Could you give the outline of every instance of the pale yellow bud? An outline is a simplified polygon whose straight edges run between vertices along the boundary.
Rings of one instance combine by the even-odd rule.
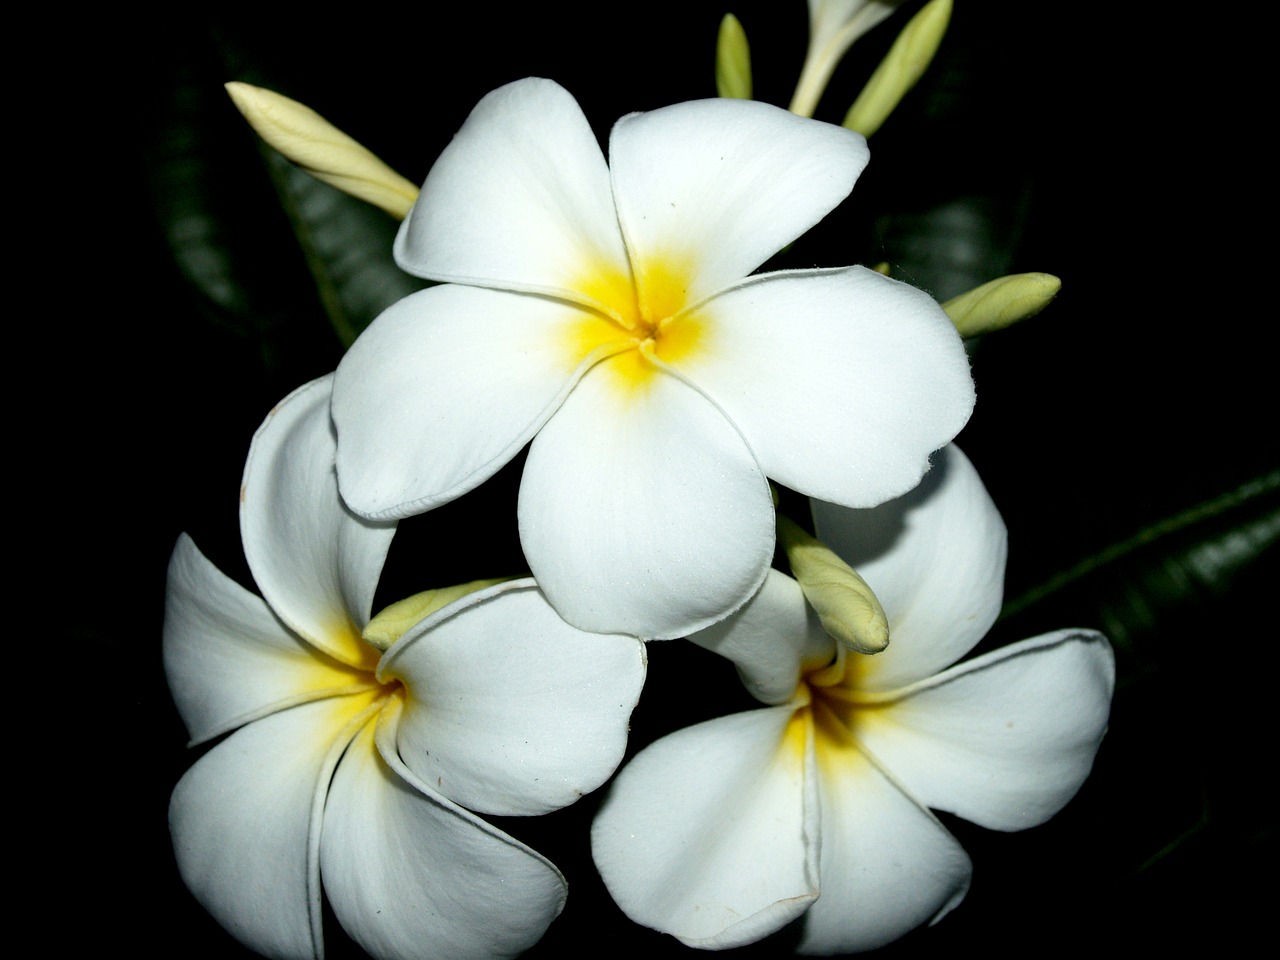
[[[404,219],[417,197],[418,187],[390,168],[365,147],[332,125],[309,107],[275,92],[240,82],[228,82],[225,86],[237,108],[263,140],[291,161],[318,179],[384,210],[398,219]]]
[[[952,7],[952,0],[932,0],[908,22],[846,115],[843,126],[869,137],[881,126],[904,96],[915,84],[928,66],[936,52],[948,25]]]
[[[513,578],[495,578],[478,580],[453,586],[424,591],[389,605],[377,614],[364,629],[362,636],[365,641],[380,651],[385,651],[411,627],[439,609],[469,594]]]
[[[721,22],[717,40],[715,73],[717,92],[720,97],[746,99],[752,99],[752,78],[749,47],[745,31],[734,14],[726,14]]]
[[[1038,313],[1053,300],[1062,285],[1058,277],[1044,273],[1025,273],[1004,276],[991,281],[941,304],[963,337],[969,337],[1003,328]]]
[[[794,576],[825,630],[842,645],[858,653],[873,654],[884,650],[889,642],[889,629],[886,615],[870,586],[837,554],[788,518],[780,515],[778,519],[778,533]]]

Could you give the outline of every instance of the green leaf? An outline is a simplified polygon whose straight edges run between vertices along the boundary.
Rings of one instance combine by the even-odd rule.
[[[344,348],[349,345],[389,305],[430,284],[403,271],[393,262],[392,246],[399,223],[381,210],[309,175],[264,143],[262,150],[276,188],[313,276],[325,311]]]
[[[1045,608],[1069,609],[1106,633],[1134,675],[1155,668],[1172,654],[1189,654],[1188,624],[1212,623],[1217,607],[1231,603],[1234,592],[1254,570],[1275,562],[1280,538],[1280,473],[1279,469],[1147,527],[1064,570],[1005,604],[1001,622],[1030,617]]]

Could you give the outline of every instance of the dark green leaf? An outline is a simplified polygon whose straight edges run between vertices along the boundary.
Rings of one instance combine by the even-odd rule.
[[[429,284],[398,269],[392,257],[392,245],[399,223],[383,211],[317,179],[289,162],[278,152],[264,145],[263,150],[267,165],[311,271],[326,312],[341,342],[346,346],[382,311],[408,294],[423,288]]]
[[[1229,602],[1233,592],[1254,567],[1275,563],[1280,542],[1280,471],[1274,471],[1224,494],[1143,529],[1063,571],[1043,583],[1006,603],[1001,619],[1007,621],[1037,613],[1041,606],[1060,606],[1073,610],[1078,620],[1081,612],[1105,633],[1139,672],[1159,661],[1162,639],[1186,631],[1189,617],[1207,617],[1220,605]]]

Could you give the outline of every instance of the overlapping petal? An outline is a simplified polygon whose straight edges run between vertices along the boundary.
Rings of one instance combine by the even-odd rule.
[[[566,885],[558,870],[534,851],[435,793],[397,760],[392,745],[379,756],[371,723],[355,739],[335,774],[325,810],[320,852],[326,894],[342,927],[371,955],[387,960],[447,957],[459,960],[496,960],[515,956],[537,942],[565,904]],[[377,736],[395,719],[389,708]]]
[[[162,651],[168,686],[194,744],[202,742],[258,717],[297,703],[368,687],[368,678],[321,653],[288,630],[263,601],[220,572],[198,549],[185,533],[178,540],[169,565]]]
[[[721,98],[682,103],[621,118],[610,133],[609,162],[619,219],[634,264],[661,259],[688,266],[687,300],[692,303],[737,282],[821,220],[847,196],[870,158],[864,138],[842,127],[813,122],[757,101]],[[645,294],[643,272],[636,273],[642,301]]]
[[[432,167],[415,206],[401,226],[395,245],[396,263],[412,274],[438,280],[547,294],[583,302],[584,264],[627,277],[627,260],[611,194],[608,166],[589,124],[573,97],[555,82],[538,78],[528,78],[502,86],[484,97]]]
[[[320,956],[321,930],[318,848],[319,817],[334,767],[372,701],[365,695],[313,701],[263,718],[236,731],[199,760],[180,780],[170,800],[169,821],[175,856],[183,880],[200,903],[238,940],[267,957],[310,958]]]
[[[975,399],[964,348],[948,318],[931,296],[859,266],[835,270],[782,272],[749,279],[694,311],[704,325],[705,342],[673,365],[715,401],[744,434],[767,476],[811,496],[857,508],[871,506],[912,488],[928,468],[930,453],[950,441],[968,419]]]
[[[734,663],[747,690],[761,702],[780,705],[794,697],[803,667],[819,668],[834,656],[834,640],[825,632],[796,580],[772,568],[757,593],[734,615],[688,637],[690,641],[715,652]]]
[[[804,724],[792,724],[793,706],[785,705],[722,717],[673,733],[636,754],[615,780],[592,826],[592,854],[608,889],[619,906],[636,922],[670,933],[692,946],[720,949],[757,941],[803,913],[817,897],[817,797],[814,784],[812,744],[806,738]]]
[[[561,616],[581,628],[602,633],[622,632],[660,639],[682,636],[711,624],[747,600],[762,581],[773,551],[774,514],[767,483],[742,437],[714,405],[678,379],[659,374],[643,375],[633,382],[635,361],[628,354],[599,363],[584,377],[532,443],[524,471],[518,507],[521,541],[533,575]]]
[[[860,683],[866,690],[889,690],[933,675],[965,655],[989,630],[1001,608],[1008,533],[995,505],[969,459],[953,444],[938,452],[934,467],[917,488],[901,497],[871,509],[851,510],[816,501],[812,508],[818,536],[852,566],[874,590],[890,623],[890,643],[886,650],[864,662]]]
[[[1005,528],[971,465],[957,448],[948,447],[920,489],[875,509],[854,510],[823,503],[814,508],[822,536],[848,558],[880,595],[892,628],[889,651],[872,656],[849,653],[830,661],[835,644],[804,612],[800,586],[781,573],[771,573],[758,593],[735,614],[689,639],[734,660],[749,691],[776,703],[791,682],[795,697],[783,705],[702,724],[658,740],[623,769],[597,819],[592,851],[614,898],[630,917],[701,946],[726,946],[767,935],[768,923],[735,927],[726,914],[702,915],[707,891],[738,893],[776,858],[788,862],[764,824],[767,803],[780,823],[790,823],[787,764],[801,728],[811,746],[820,817],[805,816],[806,835],[820,845],[817,899],[804,909],[799,952],[825,954],[866,951],[885,945],[924,923],[937,921],[962,900],[970,883],[971,861],[930,810],[951,812],[984,826],[1011,831],[1043,823],[1071,799],[1087,776],[1105,730],[1114,683],[1114,657],[1104,636],[1084,629],[1059,631],[944,668],[968,651],[996,616],[1005,556]],[[723,818],[741,806],[761,821],[756,831],[770,837],[753,862],[712,855],[720,843],[750,847]],[[739,782],[740,761],[757,767],[749,785]],[[666,876],[654,862],[672,862],[681,876]],[[761,762],[771,736],[774,766]],[[694,826],[668,823],[671,809]],[[768,723],[786,712],[788,725]],[[690,783],[700,798],[684,798]]]
[[[1115,676],[1114,653],[1103,636],[1093,631],[1064,630],[1005,647],[961,664],[906,690],[883,709],[860,711],[856,735],[924,803],[992,829],[1016,830],[1040,824],[1056,813],[1075,795],[1087,776],[1106,728]]]
[[[338,660],[360,667],[370,664],[368,647],[360,641],[360,630],[367,623],[377,582],[396,526],[362,519],[344,507],[339,497],[333,464],[337,444],[328,413],[333,379],[331,374],[299,387],[273,409],[256,433],[247,458],[241,491],[241,532],[246,557],[258,587],[274,612],[306,639]]]
[[[478,485],[511,459],[551,416],[586,365],[592,344],[582,342],[581,332],[590,315],[569,304],[545,298],[457,285],[442,285],[413,294],[386,310],[351,347],[338,369],[332,408],[339,438],[337,468],[344,496],[355,510],[368,516],[402,517],[437,506]]]
[[[952,835],[922,806],[846,739],[834,757],[832,743],[825,744],[827,755],[819,754],[821,813],[821,895],[805,915],[799,953],[826,954],[867,951],[888,943],[926,922],[935,922],[961,902],[968,888],[972,867],[968,856]]]
[[[633,637],[590,634],[570,626],[557,615],[531,580],[522,580],[483,590],[421,622],[385,653],[379,668],[380,679],[401,678],[409,692],[395,735],[399,755],[416,776],[452,800],[485,814],[541,814],[570,804],[603,783],[620,762],[626,745],[628,720],[643,686],[646,658],[643,643]]]
[[[397,239],[397,259],[407,270],[448,284],[410,297],[377,319],[338,367],[332,410],[339,438],[337,469],[343,497],[362,516],[397,519],[438,506],[476,487],[532,440],[521,493],[520,536],[530,567],[558,612],[579,628],[667,639],[705,628],[745,602],[762,581],[772,553],[773,528],[764,475],[815,496],[863,506],[899,494],[920,479],[930,451],[950,440],[968,418],[973,399],[967,359],[953,324],[928,296],[865,270],[809,271],[743,281],[746,275],[830,212],[849,192],[869,158],[861,136],[763,104],[720,99],[682,104],[620,119],[611,136],[609,165],[573,97],[551,81],[530,77],[485,96],[434,167]]]

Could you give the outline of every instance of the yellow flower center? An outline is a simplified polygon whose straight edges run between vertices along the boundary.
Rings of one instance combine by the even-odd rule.
[[[830,765],[847,771],[851,765],[870,762],[857,746],[857,731],[876,721],[890,704],[859,693],[858,682],[866,657],[837,646],[836,658],[825,666],[805,671],[796,693],[797,706],[784,736],[784,749],[803,750],[806,730],[812,729],[816,758],[820,766]]]
[[[376,675],[382,652],[364,640],[356,626],[343,617],[325,630],[328,649],[307,645],[312,659],[304,674],[300,674],[302,690],[306,696],[318,698],[338,695],[359,694],[353,701],[353,709],[359,709],[355,704],[382,700],[404,688],[403,682],[395,677],[381,683]]]
[[[631,275],[604,264],[592,269],[572,287],[600,309],[601,315],[581,320],[572,327],[569,345],[574,363],[602,348],[611,356],[608,367],[623,386],[635,388],[647,384],[662,364],[675,364],[698,348],[705,339],[706,324],[697,314],[688,311],[688,279],[692,272],[687,261],[676,257],[656,257],[634,267]]]

